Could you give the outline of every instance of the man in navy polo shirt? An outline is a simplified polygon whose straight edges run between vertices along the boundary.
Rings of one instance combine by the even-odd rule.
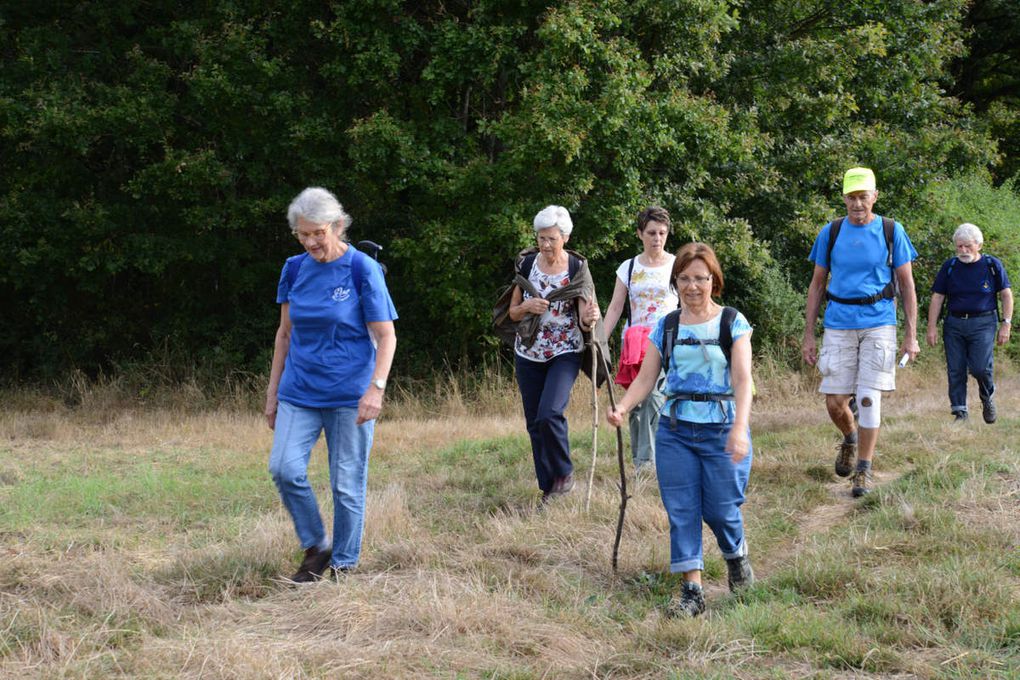
[[[944,301],[948,298],[948,312],[943,325],[950,406],[956,421],[964,421],[968,418],[967,399],[967,370],[977,379],[984,421],[989,424],[996,422],[997,413],[994,401],[993,350],[995,342],[1003,346],[1010,338],[1013,301],[1010,282],[1002,262],[996,258],[982,253],[983,235],[978,226],[965,222],[957,228],[953,236],[957,255],[943,264],[935,279],[928,317],[927,342],[932,346],[937,344],[937,322]],[[1002,322],[998,329],[997,295],[1002,303]]]

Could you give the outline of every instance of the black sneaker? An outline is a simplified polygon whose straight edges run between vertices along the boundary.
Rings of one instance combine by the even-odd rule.
[[[683,581],[681,593],[672,598],[666,609],[666,616],[670,618],[694,618],[705,611],[705,602],[704,593],[701,585],[690,581]]]
[[[847,477],[852,473],[858,445],[857,441],[849,442],[845,440],[838,445],[838,453],[835,462],[834,469],[836,474],[841,477]]]
[[[852,497],[858,498],[870,493],[870,487],[872,483],[873,475],[871,469],[859,469],[855,471],[852,480]]]
[[[954,419],[954,423],[961,423],[967,421],[968,417],[968,411],[953,411]]]
[[[311,547],[305,551],[305,556],[297,572],[291,577],[291,581],[297,583],[306,583],[318,580],[322,575],[329,564],[331,557],[332,550],[321,550],[317,547]]]
[[[744,556],[726,560],[728,571],[728,585],[731,592],[735,592],[744,589],[753,585],[755,579],[752,567],[748,557]]]
[[[990,397],[988,400],[983,402],[982,414],[985,424],[991,424],[995,422],[997,417],[997,410],[994,402]]]

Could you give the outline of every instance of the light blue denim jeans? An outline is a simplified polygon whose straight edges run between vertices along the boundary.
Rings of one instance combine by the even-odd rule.
[[[326,534],[315,495],[308,481],[307,473],[311,451],[323,431],[328,451],[329,476],[334,508],[333,535],[331,566],[351,568],[358,563],[363,532],[369,455],[373,440],[375,420],[356,426],[357,408],[318,409],[301,407],[281,401],[278,407],[273,445],[269,462],[269,471],[279,491],[283,503],[292,517],[297,535],[303,549],[327,543]]]
[[[656,444],[656,470],[662,501],[668,516],[670,527],[671,573],[678,573],[704,569],[702,534],[702,520],[712,529],[724,558],[729,559],[748,555],[740,507],[743,503],[752,460],[752,451],[739,464],[734,464],[724,448],[730,429],[730,424],[707,424],[678,420],[675,430],[671,430],[669,419],[662,419],[657,433]]]

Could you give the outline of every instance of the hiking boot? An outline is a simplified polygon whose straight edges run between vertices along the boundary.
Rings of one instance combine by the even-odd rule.
[[[549,493],[550,496],[560,496],[565,495],[571,492],[575,486],[575,482],[573,472],[564,477],[557,478],[554,483],[553,489]]]
[[[291,581],[297,583],[306,583],[318,580],[322,575],[329,564],[331,557],[331,550],[322,550],[314,546],[305,550],[305,556],[297,572],[291,577]]]
[[[870,492],[870,487],[872,483],[873,476],[871,468],[865,469],[857,469],[854,473],[852,480],[852,497],[857,498],[862,497]]]
[[[834,468],[837,475],[841,477],[847,477],[852,473],[857,451],[857,441],[847,441],[845,440],[839,444],[839,450],[835,462]]]
[[[953,414],[955,416],[954,423],[962,423],[967,421],[968,417],[968,411],[954,411]]]
[[[997,410],[993,400],[990,397],[988,400],[983,402],[982,414],[985,424],[991,424],[995,422],[997,417]]]
[[[728,571],[728,585],[731,592],[736,592],[751,586],[754,582],[754,574],[749,560],[747,556],[743,556],[726,560]]]
[[[668,618],[684,619],[693,618],[704,612],[705,608],[705,602],[704,593],[701,585],[690,581],[683,581],[681,593],[673,596],[666,608],[665,613]]]

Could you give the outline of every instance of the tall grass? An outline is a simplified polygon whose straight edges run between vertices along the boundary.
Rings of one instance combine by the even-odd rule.
[[[679,582],[668,573],[668,526],[653,478],[633,478],[618,575],[609,560],[619,498],[613,436],[602,424],[590,513],[584,510],[584,484],[572,496],[540,509],[516,390],[506,369],[493,366],[487,376],[452,376],[431,385],[400,385],[389,395],[372,454],[364,554],[360,568],[344,580],[294,588],[282,582],[300,558],[290,525],[265,470],[271,435],[261,418],[261,386],[255,381],[220,393],[186,384],[133,401],[130,379],[70,377],[64,391],[9,391],[0,418],[0,677],[288,678],[473,677],[801,678],[824,677],[1010,678],[1020,676],[1020,456],[1020,378],[1009,364],[999,366],[1000,423],[950,424],[942,369],[935,357],[899,374],[899,391],[883,402],[885,421],[876,461],[879,488],[858,502],[831,472],[836,441],[811,377],[759,365],[753,420],[755,461],[744,515],[759,583],[741,599],[725,591],[725,564],[706,529],[708,614],[695,621],[666,621],[660,612]],[[584,480],[591,464],[590,385],[583,377],[575,387],[570,414],[575,463]],[[331,511],[320,443],[309,472],[325,512]]]

